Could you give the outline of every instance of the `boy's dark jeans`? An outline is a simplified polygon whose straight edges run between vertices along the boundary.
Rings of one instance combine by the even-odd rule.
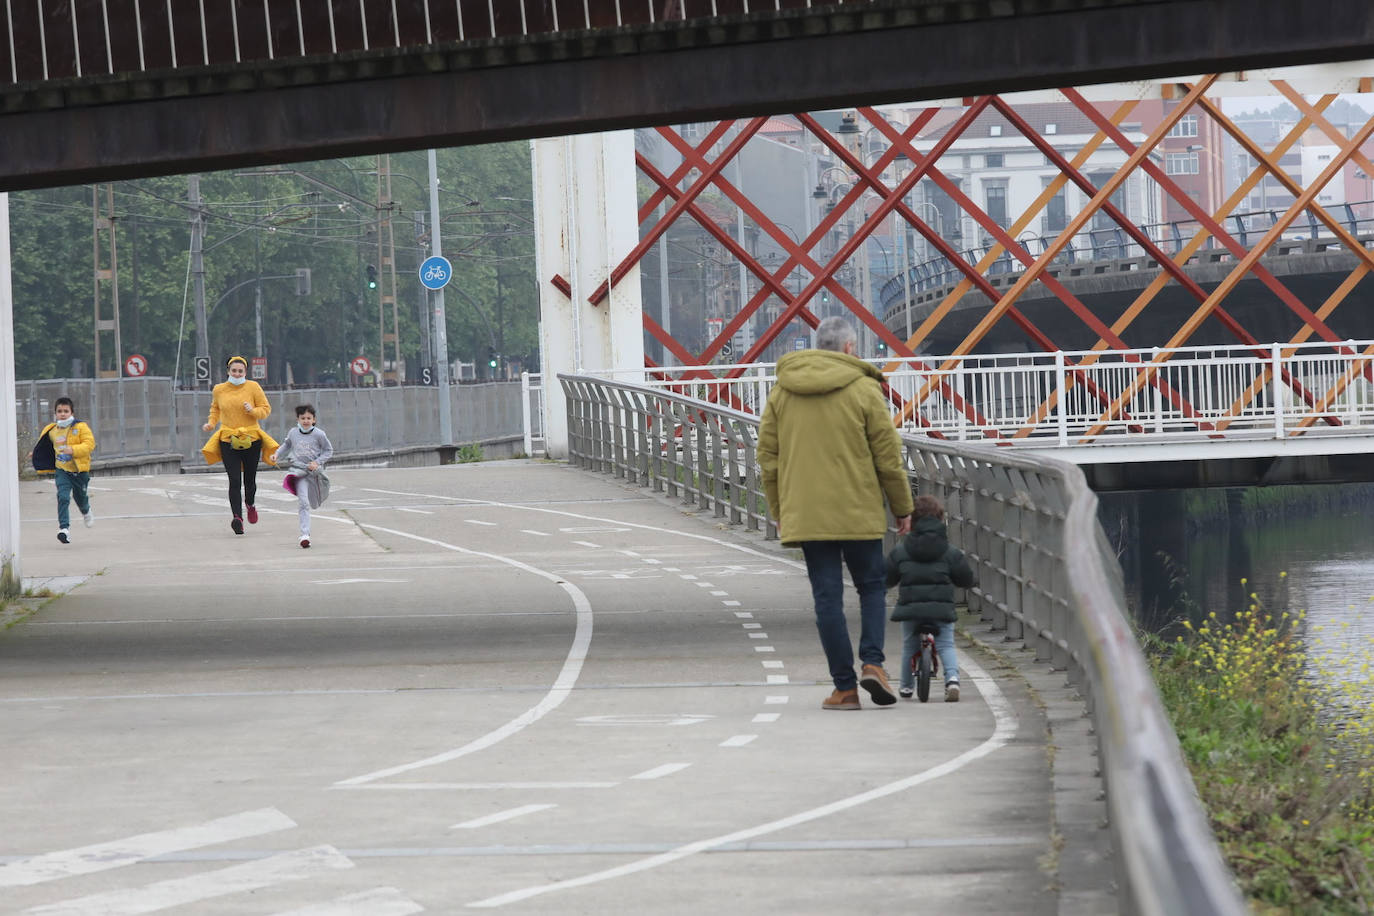
[[[817,628],[835,688],[844,691],[856,689],[857,685],[852,644],[843,610],[844,588],[842,563],[848,567],[859,594],[861,623],[859,658],[863,664],[883,665],[886,621],[885,559],[882,540],[859,540],[808,541],[801,544],[812,588]]]
[[[90,511],[88,491],[89,472],[69,472],[58,467],[55,472],[59,529],[70,529],[69,501],[74,498],[78,508],[83,515]]]
[[[236,450],[227,442],[221,441],[221,459],[229,478],[229,499],[233,516],[240,519],[243,515],[243,504],[246,498],[247,505],[255,505],[257,468],[262,451],[262,440],[255,440],[250,448],[243,450]]]

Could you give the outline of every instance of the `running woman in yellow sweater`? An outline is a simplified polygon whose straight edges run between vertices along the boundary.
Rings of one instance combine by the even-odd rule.
[[[271,407],[260,385],[247,378],[247,362],[242,356],[233,356],[227,362],[227,380],[213,388],[208,420],[202,429],[206,431],[216,430],[201,450],[208,464],[223,461],[229,480],[229,500],[232,514],[231,527],[236,535],[244,534],[244,508],[249,525],[258,522],[258,513],[255,507],[257,465],[264,457],[269,463],[279,445],[258,424],[271,414]]]

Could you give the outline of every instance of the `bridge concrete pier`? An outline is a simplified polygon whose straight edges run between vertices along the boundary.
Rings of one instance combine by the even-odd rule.
[[[548,456],[567,456],[567,426],[565,400],[556,379],[559,372],[579,373],[613,367],[643,367],[644,353],[639,267],[632,268],[596,306],[589,299],[639,241],[636,201],[634,138],[631,130],[532,141],[531,148],[536,227],[536,270],[540,300],[540,343]]]
[[[20,555],[18,471],[18,448],[15,417],[16,392],[12,311],[13,301],[11,280],[8,194],[0,192],[0,598],[18,592],[21,573]]]

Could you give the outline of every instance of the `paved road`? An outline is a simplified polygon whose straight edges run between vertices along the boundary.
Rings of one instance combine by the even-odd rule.
[[[261,523],[233,536],[220,475],[97,479],[92,489],[98,524],[57,543],[51,483],[21,482],[25,577],[71,590],[0,636],[0,909],[51,914],[194,913],[402,914],[491,908],[514,913],[817,913],[920,910],[956,914],[1052,913],[1059,902],[1039,861],[1051,851],[1051,794],[1043,715],[1018,677],[989,678],[990,657],[965,650],[964,700],[835,714],[818,708],[829,689],[802,570],[794,555],[631,488],[557,464],[517,461],[414,470],[340,470],[308,551],[296,547],[294,508],[273,474],[264,474]]]

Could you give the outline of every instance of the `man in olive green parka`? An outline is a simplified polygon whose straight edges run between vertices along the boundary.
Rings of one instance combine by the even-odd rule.
[[[886,617],[883,539],[888,524],[883,497],[897,520],[899,535],[909,531],[913,500],[902,459],[902,446],[883,395],[880,370],[854,356],[856,339],[853,327],[842,318],[828,318],[816,328],[816,349],[785,354],[777,365],[777,383],[768,396],[761,423],[758,453],[768,504],[784,545],[802,548],[812,588],[817,626],[835,690],[822,704],[823,709],[861,709],[856,684],[863,687],[877,705],[892,705],[896,700],[883,670]],[[843,565],[849,569],[860,598],[861,633],[859,647],[862,675],[855,679],[853,648],[843,610]]]

